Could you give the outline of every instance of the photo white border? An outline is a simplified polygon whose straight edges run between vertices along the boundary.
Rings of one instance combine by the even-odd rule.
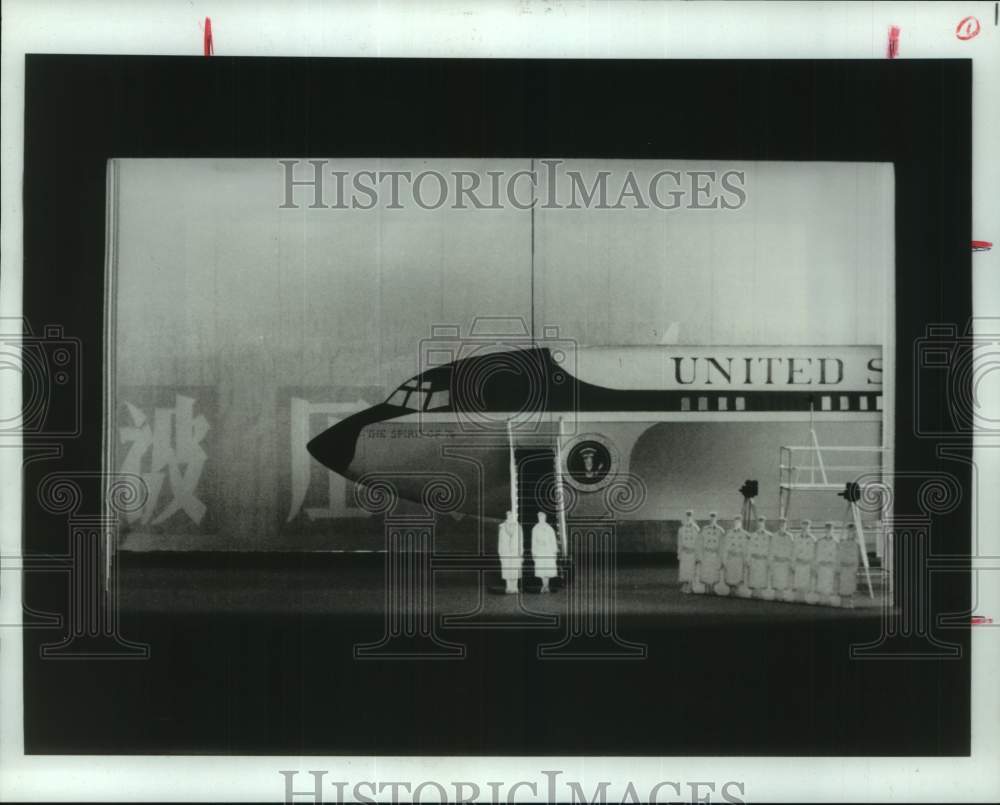
[[[415,3],[398,0],[328,4],[299,0],[246,3],[229,0],[81,2],[77,0],[4,0],[2,11],[0,251],[0,318],[21,316],[24,57],[26,53],[202,55],[202,20],[211,16],[216,55],[293,56],[543,58],[885,58],[889,27],[900,26],[899,58],[973,58],[973,235],[980,240],[1000,240],[1000,154],[995,147],[1000,121],[1000,28],[994,25],[995,2],[919,3],[583,2],[512,0]],[[0,626],[0,801],[25,800],[278,800],[285,794],[280,769],[328,770],[327,780],[477,781],[487,793],[489,780],[545,780],[542,769],[561,769],[590,792],[598,780],[613,780],[608,801],[620,801],[630,780],[641,796],[659,781],[717,781],[716,796],[725,780],[743,781],[745,801],[995,801],[1000,798],[1000,764],[995,763],[1000,729],[1000,691],[994,670],[1000,666],[1000,624],[972,630],[972,756],[968,758],[517,758],[24,756],[22,725],[22,646],[20,629]],[[21,468],[17,443],[0,440],[0,550],[5,569],[0,587],[0,623],[20,623],[21,575],[13,570],[20,554]],[[1000,247],[973,255],[974,315],[1000,319]],[[973,499],[979,555],[1000,555],[1000,504]],[[1000,488],[1000,459],[976,441],[980,489]],[[19,410],[21,389],[13,372],[0,372],[0,411]],[[958,21],[970,14],[982,21],[981,34],[965,42],[954,36]],[[981,401],[1000,419],[1000,397],[994,384]],[[982,572],[979,585],[996,585],[995,574]],[[326,801],[334,801],[335,788],[326,789]]]

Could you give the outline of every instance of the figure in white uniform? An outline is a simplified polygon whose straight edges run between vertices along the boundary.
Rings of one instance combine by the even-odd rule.
[[[501,567],[501,574],[504,580],[507,594],[513,594],[517,592],[517,586],[521,576],[523,547],[523,532],[512,511],[506,511],[506,520],[499,526],[498,551]]]
[[[783,601],[793,601],[792,576],[793,537],[787,527],[787,519],[782,518],[779,523],[779,529],[771,536],[769,555],[769,587],[764,593],[762,597],[768,600],[772,600],[780,596]]]
[[[772,534],[766,530],[766,521],[764,517],[759,517],[757,523],[757,529],[750,535],[747,550],[747,584],[752,594],[761,597],[769,586],[769,553]]]
[[[810,603],[814,603],[818,600],[814,592],[814,567],[816,551],[816,540],[810,530],[811,520],[803,520],[801,532],[793,540],[793,587],[800,600]]]
[[[846,607],[853,607],[853,596],[857,589],[857,576],[860,563],[860,558],[856,531],[853,524],[849,524],[847,528],[847,535],[837,545],[837,557],[839,574],[838,593],[841,599],[841,604]]]
[[[704,593],[708,590],[713,590],[721,580],[721,553],[724,531],[717,521],[717,513],[709,512],[709,523],[701,532],[701,540],[700,549],[697,559],[696,581],[692,586],[693,591],[697,593]]]
[[[545,512],[538,512],[538,521],[532,528],[532,556],[534,561],[535,573],[542,581],[541,593],[550,593],[549,579],[557,575],[557,546],[555,530],[546,522],[547,516]]]
[[[834,531],[834,526],[833,522],[827,522],[824,534],[816,542],[816,583],[815,592],[819,600],[830,605],[839,606],[840,600],[837,594],[837,541]]]
[[[677,556],[679,567],[679,579],[682,593],[691,593],[692,585],[696,580],[695,574],[697,558],[701,542],[700,535],[700,529],[693,519],[693,512],[689,510],[686,514],[686,519],[679,529],[677,545]]]
[[[716,592],[721,595],[728,595],[733,588],[740,597],[750,597],[751,593],[746,583],[746,559],[748,536],[742,525],[742,519],[738,517],[733,520],[732,528],[725,534],[722,553],[723,567],[723,580],[716,588]]]

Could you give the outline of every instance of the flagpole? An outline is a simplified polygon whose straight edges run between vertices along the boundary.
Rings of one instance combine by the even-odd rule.
[[[511,421],[507,420],[507,428],[509,443],[509,462],[510,484],[510,500],[511,510],[516,522],[519,520],[518,502],[517,493],[517,470],[516,466],[514,442]]]
[[[563,424],[563,418],[559,416],[556,443],[557,449],[555,455],[555,477],[557,486],[558,516],[560,539],[564,559],[568,558],[566,521],[565,512],[565,501],[561,463]]]

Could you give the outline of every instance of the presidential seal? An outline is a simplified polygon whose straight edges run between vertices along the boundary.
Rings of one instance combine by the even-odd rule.
[[[598,434],[585,434],[576,438],[565,450],[565,478],[572,486],[582,491],[592,491],[603,488],[613,479],[618,463],[617,454],[610,442]]]

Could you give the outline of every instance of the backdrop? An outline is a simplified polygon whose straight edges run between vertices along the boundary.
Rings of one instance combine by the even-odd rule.
[[[745,201],[735,208],[691,209],[686,197],[676,209],[546,208],[454,209],[453,198],[436,210],[421,208],[409,193],[381,193],[371,209],[311,208],[315,189],[297,185],[288,206],[287,167],[276,160],[155,160],[115,162],[117,403],[114,427],[120,469],[144,475],[151,491],[147,506],[122,529],[126,549],[378,549],[382,530],[355,506],[348,484],[320,467],[304,450],[305,440],[345,415],[372,404],[417,371],[420,342],[440,323],[468,328],[478,316],[522,317],[528,327],[558,326],[560,336],[584,346],[651,345],[884,345],[892,292],[893,180],[891,165],[867,163],[757,163],[573,160],[562,162],[555,180],[540,160],[329,160],[323,165],[323,201],[332,205],[339,197],[334,171],[351,178],[360,171],[467,172],[488,188],[491,174],[536,170],[535,198],[570,200],[569,171],[580,171],[588,188],[605,170],[611,205],[630,172],[643,192],[657,172],[741,171]],[[659,424],[637,443],[633,458],[653,479],[647,504],[634,514],[629,546],[642,551],[668,548],[670,530],[649,525],[675,521],[680,499],[704,508],[740,505],[735,490],[746,476],[761,478],[761,509],[776,511],[778,446],[807,443],[808,425],[791,423]],[[829,444],[882,444],[880,423],[823,423],[818,437]],[[456,545],[472,525],[451,522],[444,528]],[[824,504],[802,516],[842,516],[839,507]],[[296,180],[312,177],[305,161],[293,166]],[[521,201],[532,196],[529,182],[516,184]],[[438,185],[427,181],[424,194],[434,202]]]

